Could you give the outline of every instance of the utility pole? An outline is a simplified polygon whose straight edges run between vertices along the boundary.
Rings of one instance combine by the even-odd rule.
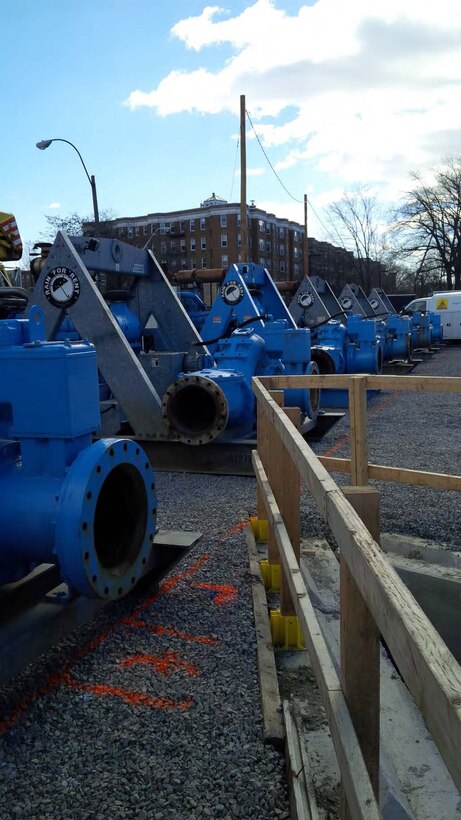
[[[240,163],[241,177],[240,200],[240,208],[241,252],[242,262],[248,262],[248,236],[247,213],[247,208],[246,204],[247,200],[246,183],[246,112],[245,95],[240,95]]]
[[[307,200],[307,196],[305,193],[304,198],[304,226],[303,249],[303,271],[304,277],[309,277],[309,267],[308,244],[308,223]]]

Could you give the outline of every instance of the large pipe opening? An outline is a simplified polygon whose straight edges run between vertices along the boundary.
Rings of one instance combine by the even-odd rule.
[[[183,379],[173,384],[166,393],[163,403],[163,411],[165,420],[174,433],[185,443],[198,445],[209,442],[218,436],[225,428],[228,418],[228,408],[227,401],[221,389],[213,380],[200,376]]]
[[[100,565],[114,576],[121,576],[137,557],[143,545],[147,525],[148,501],[144,482],[137,468],[130,464],[120,464],[111,471],[104,481],[96,504],[94,520],[94,545]]]

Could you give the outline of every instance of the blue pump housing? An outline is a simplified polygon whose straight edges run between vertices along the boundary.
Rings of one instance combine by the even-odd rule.
[[[297,327],[267,271],[261,266],[251,263],[239,263],[229,268],[211,309],[207,311],[201,330],[203,341],[214,357],[216,367],[190,373],[180,373],[163,398],[163,417],[172,435],[189,444],[204,444],[216,438],[229,439],[250,435],[255,429],[255,402],[251,386],[251,377],[261,375],[309,375],[319,371],[311,357],[311,338],[309,330]],[[303,418],[315,419],[318,411],[319,393],[317,389],[290,389],[285,392],[285,405],[300,407]],[[188,310],[193,303],[184,300],[185,306]]]
[[[128,593],[140,578],[151,555],[156,519],[155,485],[152,468],[144,452],[134,442],[120,439],[102,439],[92,444],[92,435],[100,426],[98,379],[95,348],[85,340],[45,342],[43,314],[39,308],[32,306],[28,319],[0,320],[0,547],[0,584],[11,583],[25,576],[39,563],[59,563],[63,579],[74,590],[86,596],[115,599]]]

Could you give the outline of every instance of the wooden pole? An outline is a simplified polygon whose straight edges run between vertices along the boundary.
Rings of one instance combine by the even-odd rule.
[[[343,555],[340,557],[340,616],[341,646],[341,684],[377,801],[379,803],[379,728],[380,706],[380,635],[372,616],[366,605]],[[380,497],[378,489],[367,487],[343,487],[343,493],[363,521],[375,541],[380,544],[380,520],[379,509]],[[342,792],[341,820],[350,820],[351,815]]]
[[[309,266],[308,243],[308,221],[307,200],[307,196],[305,193],[304,198],[304,226],[303,249],[303,271],[304,277],[309,277]]]
[[[248,262],[248,236],[247,213],[246,169],[246,110],[245,95],[240,95],[240,163],[241,177],[240,200],[240,224],[241,240],[241,262]]]
[[[366,376],[354,376],[351,380],[351,385],[349,389],[349,403],[350,425],[351,447],[351,477],[353,485],[364,486],[368,484],[368,451],[367,428],[367,407]]]
[[[280,471],[282,478],[282,489],[280,510],[298,565],[300,564],[300,493],[301,485],[299,472],[286,446],[282,444]],[[282,563],[281,570],[280,603],[280,615],[296,615],[297,612]]]

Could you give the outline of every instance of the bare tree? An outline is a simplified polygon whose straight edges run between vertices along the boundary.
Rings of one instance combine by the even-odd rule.
[[[422,292],[442,287],[449,289],[461,289],[461,157],[450,157],[445,160],[441,169],[434,173],[434,183],[430,185],[424,182],[421,174],[413,171],[410,176],[416,184],[412,190],[406,193],[401,206],[396,214],[395,236],[400,245],[401,258],[413,267],[415,285],[419,284]]]
[[[94,223],[91,217],[82,217],[76,211],[63,217],[46,215],[45,218],[47,222],[47,229],[42,235],[43,240],[53,242],[58,231],[62,230],[71,236],[76,236],[84,234],[83,224],[90,223],[94,227]],[[115,217],[115,213],[110,209],[106,209],[100,212],[100,218],[98,234],[101,236],[111,236],[111,227],[109,224]]]
[[[386,286],[386,241],[381,208],[375,195],[371,194],[368,188],[361,186],[344,193],[341,199],[332,203],[328,207],[328,219],[334,241],[340,241],[342,247],[354,253],[351,268],[351,277],[368,292],[374,286]]]

